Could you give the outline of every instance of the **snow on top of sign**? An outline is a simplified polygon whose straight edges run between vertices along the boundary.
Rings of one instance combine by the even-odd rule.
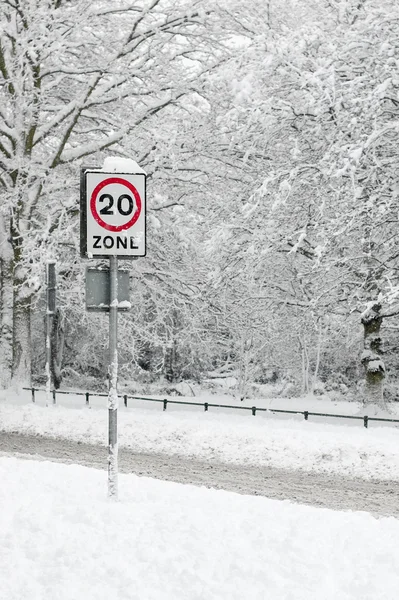
[[[144,170],[139,166],[137,162],[132,159],[117,157],[107,157],[104,161],[103,166],[103,170],[107,172],[118,173],[130,173],[139,174],[141,173],[146,174]]]

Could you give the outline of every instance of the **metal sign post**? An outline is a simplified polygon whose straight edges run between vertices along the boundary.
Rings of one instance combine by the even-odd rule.
[[[125,305],[129,303],[125,298],[121,299],[118,294],[118,278],[122,288],[124,279],[118,272],[118,258],[134,258],[146,255],[146,174],[133,160],[113,158],[104,161],[104,168],[89,167],[81,169],[81,256],[88,259],[109,258],[109,306],[104,302],[96,302],[96,298],[104,296],[107,301],[107,290],[103,290],[104,294],[97,294],[94,284],[86,285],[86,290],[90,292],[90,301],[86,298],[87,305],[92,310],[109,310],[109,382],[108,405],[108,496],[113,499],[118,498],[118,443],[117,439],[118,379],[118,335],[117,326],[119,300]],[[98,272],[95,277],[98,281],[102,276]]]
[[[109,422],[108,443],[109,448],[108,459],[108,494],[110,498],[118,499],[118,454],[117,431],[117,420],[118,398],[117,390],[118,374],[118,333],[117,329],[118,309],[118,260],[115,255],[110,258],[110,296],[109,319],[109,382],[108,405]]]

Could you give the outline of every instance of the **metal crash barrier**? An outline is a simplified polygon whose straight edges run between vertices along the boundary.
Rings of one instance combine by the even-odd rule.
[[[220,408],[251,411],[252,415],[255,416],[257,412],[266,412],[274,414],[295,414],[302,415],[307,422],[310,416],[336,418],[353,419],[363,421],[363,427],[368,428],[369,421],[382,422],[399,423],[399,419],[384,418],[364,416],[347,415],[323,413],[310,411],[288,410],[269,408],[265,408],[231,405],[218,404],[206,402],[202,403],[198,402],[173,400],[166,398],[151,398],[136,396],[130,396],[125,394],[118,397],[123,400],[125,407],[128,407],[128,400],[137,400],[147,402],[157,402],[163,404],[163,411],[167,410],[168,404],[172,404],[185,406],[198,406],[203,408],[206,413],[211,408]],[[53,404],[56,404],[56,398],[58,394],[80,396],[84,396],[86,405],[90,405],[90,396],[95,397],[108,397],[108,393],[85,392],[81,392],[58,390],[53,389],[52,394]],[[45,392],[45,389],[32,387],[23,389],[31,392],[32,403],[36,401],[35,392]]]

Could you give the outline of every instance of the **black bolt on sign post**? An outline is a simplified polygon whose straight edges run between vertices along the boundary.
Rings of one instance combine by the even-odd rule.
[[[81,256],[87,259],[109,259],[107,303],[93,304],[93,298],[100,297],[105,294],[91,293],[94,291],[86,280],[86,293],[90,295],[90,302],[85,301],[90,310],[109,311],[109,365],[108,420],[108,496],[113,499],[118,498],[118,448],[117,425],[118,395],[118,310],[127,309],[126,290],[122,299],[118,291],[123,280],[122,274],[118,272],[118,258],[125,259],[146,256],[146,175],[136,162],[129,159],[107,158],[102,168],[92,167],[81,168],[80,206]],[[96,281],[102,281],[97,276]]]

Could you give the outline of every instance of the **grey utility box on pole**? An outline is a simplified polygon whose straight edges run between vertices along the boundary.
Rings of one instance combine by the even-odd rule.
[[[110,272],[108,268],[102,268],[88,267],[86,270],[86,309],[91,312],[109,312],[111,291],[110,278]],[[118,311],[128,311],[130,307],[129,271],[119,269],[117,274],[118,294]]]

